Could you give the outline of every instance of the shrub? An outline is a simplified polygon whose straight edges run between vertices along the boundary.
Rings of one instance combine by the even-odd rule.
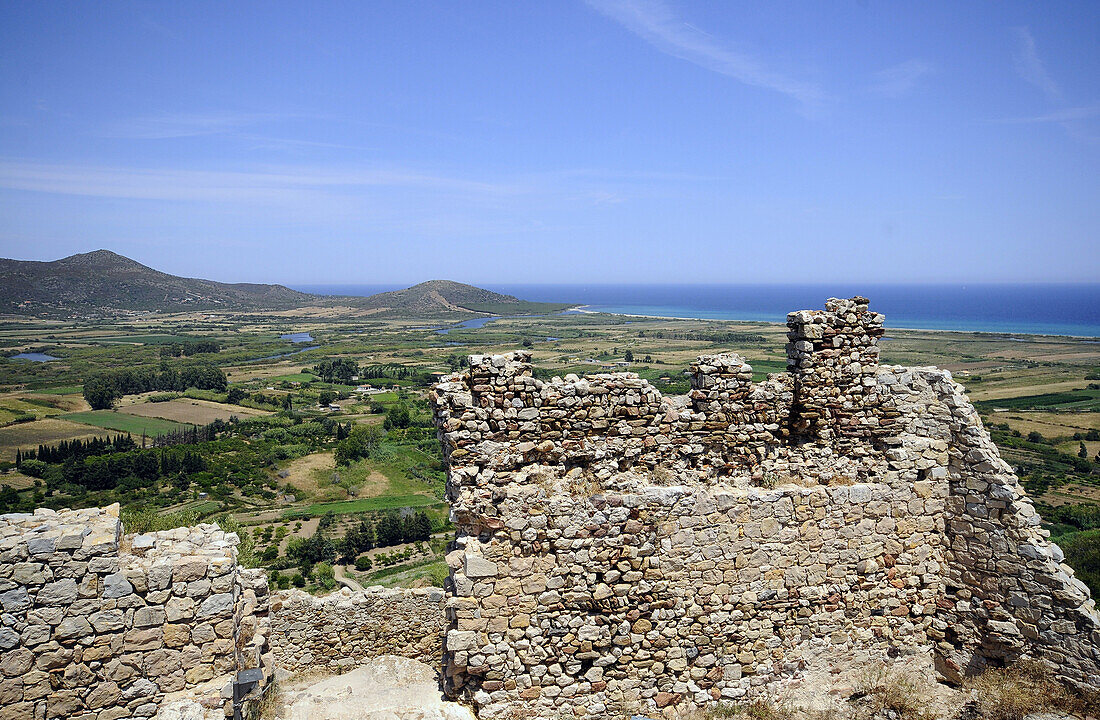
[[[326,562],[320,562],[314,568],[313,575],[315,580],[322,590],[330,590],[335,587],[336,583],[333,566]]]
[[[917,679],[900,671],[885,668],[880,666],[869,670],[859,679],[859,691],[867,700],[876,716],[883,714],[903,720],[930,720],[934,717],[927,709],[931,700],[929,693],[919,683]]]
[[[126,533],[142,533],[153,532],[195,525],[202,516],[194,510],[181,510],[161,515],[151,508],[139,509],[141,508],[123,508],[119,516]]]
[[[23,460],[20,465],[20,470],[22,473],[35,478],[43,478],[49,467],[47,463],[37,460]]]
[[[1070,693],[1054,679],[1049,670],[1043,665],[1033,661],[1023,660],[1005,668],[991,668],[965,682],[964,687],[972,691],[975,698],[972,702],[973,708],[983,720],[1023,720],[1026,716],[1053,710],[1060,710],[1080,714],[1086,710],[1086,702],[1081,698]]]
[[[355,565],[356,570],[361,571],[368,571],[372,566],[372,562],[370,557],[366,555],[363,555],[356,558]]]
[[[301,573],[297,573],[291,578],[291,582],[296,588],[301,588],[305,587],[306,582],[304,577]]]

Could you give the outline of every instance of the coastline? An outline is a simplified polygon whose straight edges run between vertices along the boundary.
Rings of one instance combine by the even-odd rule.
[[[1047,333],[999,330],[971,330],[918,327],[891,327],[887,324],[886,330],[943,333],[1020,336],[1047,338],[1067,338],[1080,341],[1100,343],[1100,335],[1076,335],[1065,333]],[[778,327],[785,327],[785,323],[777,321],[753,320],[742,320],[731,318],[706,318],[700,317],[617,312],[605,310],[591,310],[592,305],[579,305],[571,308],[566,312],[573,312],[596,315],[603,314],[645,319],[689,321],[742,323],[772,325]]]

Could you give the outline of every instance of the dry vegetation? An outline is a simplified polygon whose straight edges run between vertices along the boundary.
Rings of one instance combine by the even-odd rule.
[[[1095,697],[1086,697],[1068,690],[1056,681],[1045,667],[1037,663],[1022,661],[1007,668],[990,669],[966,682],[963,687],[953,690],[932,683],[929,677],[913,675],[910,671],[878,667],[864,671],[857,679],[854,692],[842,706],[830,708],[804,707],[794,702],[759,699],[746,703],[720,703],[689,715],[689,720],[724,720],[730,718],[749,720],[1013,720],[1069,718],[1094,719],[1099,709]],[[952,695],[945,703],[945,691]]]
[[[0,460],[14,460],[17,449],[34,449],[44,443],[56,443],[62,440],[83,439],[94,437],[101,437],[115,432],[90,427],[85,425],[52,418],[0,428]]]
[[[138,404],[120,407],[120,411],[140,417],[154,417],[187,424],[205,425],[216,420],[228,421],[232,417],[244,418],[272,414],[265,411],[216,403],[210,401],[182,398],[166,402]]]

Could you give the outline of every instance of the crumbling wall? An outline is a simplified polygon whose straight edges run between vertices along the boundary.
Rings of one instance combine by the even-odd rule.
[[[166,696],[188,692],[209,708],[232,709],[232,688],[240,669],[259,668],[263,651],[262,606],[267,585],[262,576],[240,572],[236,564],[236,536],[209,525],[124,537],[116,506],[56,512],[49,510],[0,516],[0,602],[4,627],[0,628],[0,718],[96,718],[100,720],[153,717]]]
[[[950,677],[1024,656],[1047,660],[1066,681],[1100,688],[1097,615],[1089,596],[1046,539],[1017,480],[1000,459],[964,393],[945,370],[879,367],[877,343],[884,318],[868,310],[866,298],[853,298],[789,315],[789,371],[752,384],[750,367],[736,355],[703,356],[692,367],[692,391],[687,397],[667,398],[631,372],[536,380],[527,353],[470,357],[470,370],[450,376],[434,388],[432,402],[448,468],[448,492],[457,531],[447,602],[449,628],[443,657],[447,692],[472,700],[488,718],[522,710],[543,718],[563,714],[620,715],[752,695],[841,651],[855,658],[934,650],[940,670]]]
[[[380,655],[397,655],[418,660],[437,668],[441,662],[445,617],[442,590],[438,588],[394,589],[373,587],[358,591],[343,590],[324,596],[314,596],[295,590],[281,593],[271,604],[270,621],[270,640],[276,665],[288,671],[322,670],[341,672]]]

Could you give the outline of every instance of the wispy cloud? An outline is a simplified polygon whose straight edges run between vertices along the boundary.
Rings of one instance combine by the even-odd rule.
[[[208,171],[53,164],[18,160],[0,159],[0,189],[68,195],[152,200],[236,202],[263,201],[282,201],[297,194],[312,191],[342,191],[351,189],[395,187],[502,197],[521,191],[517,186],[401,170],[365,168],[361,169],[332,169],[292,166],[259,168],[248,171]]]
[[[747,84],[781,93],[797,100],[805,106],[813,106],[825,99],[824,94],[816,85],[791,78],[768,68],[762,60],[727,46],[708,34],[682,20],[663,0],[587,0],[589,5],[626,28],[662,52]]]
[[[99,133],[105,137],[141,140],[152,140],[204,136],[231,133],[263,123],[294,118],[299,118],[303,116],[272,113],[229,113],[163,114],[134,118],[114,125]]]
[[[1053,100],[1060,100],[1062,96],[1060,89],[1047,72],[1044,64],[1038,54],[1035,41],[1028,27],[1013,28],[1017,41],[1017,46],[1014,56],[1015,67],[1018,74],[1022,79],[1038,88],[1049,98]]]
[[[1013,123],[1061,123],[1084,120],[1100,117],[1100,103],[1088,106],[1069,108],[1035,116],[1005,119],[1000,122]]]
[[[1069,107],[1060,87],[1048,72],[1039,54],[1035,40],[1028,27],[1019,27],[1013,29],[1017,42],[1014,58],[1016,72],[1023,80],[1039,89],[1052,103],[1062,107],[1053,111],[1032,116],[1005,119],[1000,122],[1015,123],[1056,123],[1074,140],[1095,147],[1100,147],[1100,137],[1088,127],[1088,121],[1100,115],[1100,103],[1085,106]]]
[[[875,81],[871,87],[872,91],[888,97],[895,98],[904,96],[911,92],[920,78],[934,71],[934,67],[931,63],[915,58],[875,73]]]

